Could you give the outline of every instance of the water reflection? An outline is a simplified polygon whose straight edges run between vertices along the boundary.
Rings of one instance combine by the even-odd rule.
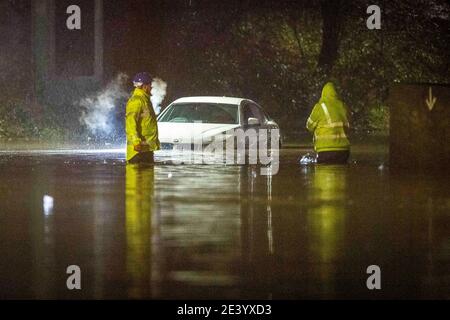
[[[0,161],[1,182],[0,187],[0,255],[3,259],[0,265],[0,298],[140,298],[229,298],[272,299],[325,298],[399,298],[448,297],[450,256],[448,179],[415,175],[395,175],[390,172],[378,170],[378,165],[320,166],[298,167],[294,150],[292,158],[284,153],[279,173],[274,176],[261,176],[259,168],[251,166],[199,165],[172,166],[159,163],[153,167],[127,166],[95,156],[47,156],[25,158],[17,156]],[[367,265],[380,264],[383,278],[381,293],[369,292],[365,286]],[[65,285],[67,265],[78,264],[82,270],[82,291],[68,291]],[[54,206],[43,206],[43,198],[46,194],[54,198]]]
[[[347,190],[347,178],[348,166],[342,166],[316,165],[312,177],[312,184],[308,190],[308,202],[311,204],[307,211],[307,224],[309,229],[310,245],[309,249],[317,279],[323,285],[322,292],[332,295],[334,291],[335,266],[338,259],[342,256],[345,225]]]
[[[159,278],[164,284],[158,297],[183,298],[202,298],[206,294],[212,298],[232,298],[231,292],[235,294],[240,248],[240,205],[238,200],[239,194],[239,167],[215,166],[203,166],[200,171],[198,166],[169,166],[155,168],[155,199],[161,214],[160,247],[160,253],[155,255],[160,260],[161,272]]]
[[[319,166],[311,167],[304,177],[281,171],[279,176],[259,176],[254,167],[241,167],[240,174],[240,202],[242,246],[242,297],[266,299],[312,297],[333,297],[336,290],[337,265],[342,261],[345,247],[344,243],[345,223],[348,206],[348,166]],[[298,173],[305,174],[302,169]]]
[[[131,298],[138,298],[144,296],[151,296],[150,287],[151,287],[152,245],[151,241],[152,237],[152,220],[154,189],[154,170],[153,166],[138,165],[126,165],[126,183],[125,198],[126,220],[126,269],[128,276],[128,296]]]
[[[268,299],[272,298],[273,292],[273,255],[275,250],[272,208],[272,176],[263,176],[259,175],[259,168],[254,166],[244,166],[240,168],[240,191],[239,195],[240,201],[241,239],[242,260],[241,279],[242,287],[241,298],[249,298]]]
[[[35,185],[31,186],[35,201],[43,204],[32,209],[33,214],[30,217],[30,233],[33,239],[31,252],[32,256],[32,296],[39,299],[51,298],[55,298],[55,291],[54,274],[52,274],[53,268],[56,262],[55,224],[53,197],[50,202],[49,195],[42,196],[41,186]],[[53,172],[46,170],[42,172],[33,173],[34,178],[52,191],[54,188],[48,180]]]

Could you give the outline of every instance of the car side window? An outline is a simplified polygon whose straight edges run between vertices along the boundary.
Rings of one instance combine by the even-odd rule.
[[[248,119],[256,117],[253,113],[251,107],[250,109],[250,105],[247,103],[243,106],[242,111],[243,123],[244,125],[248,125]]]
[[[255,104],[251,103],[252,104],[249,104],[251,111],[253,115],[253,117],[257,118],[260,122],[262,124],[264,124],[266,121],[267,120],[259,106]]]
[[[248,103],[243,106],[242,113],[244,121],[243,120],[244,125],[248,125],[248,119],[251,118],[256,118],[261,122],[259,123],[264,124],[267,120],[259,106],[255,104],[251,103]]]

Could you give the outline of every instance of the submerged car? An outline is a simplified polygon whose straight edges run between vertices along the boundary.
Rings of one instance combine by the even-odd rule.
[[[245,130],[251,128],[256,130],[265,129],[269,131],[273,129],[279,129],[278,124],[269,117],[262,107],[253,101],[248,99],[229,97],[199,96],[201,97],[186,97],[178,99],[170,104],[158,117],[159,138],[161,143],[161,148],[167,150],[171,150],[177,145],[193,144],[194,141],[203,141],[203,144],[213,141],[214,137],[218,136],[235,129],[241,129]]]

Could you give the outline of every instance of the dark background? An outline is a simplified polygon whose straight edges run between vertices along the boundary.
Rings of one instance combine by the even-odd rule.
[[[318,0],[300,1],[214,1],[188,0],[166,1],[104,1],[104,84],[120,73],[132,74],[146,70],[168,82],[168,94],[162,106],[181,96],[194,95],[242,96],[259,102],[288,134],[304,132],[304,123],[325,82],[329,80],[334,81],[352,112],[353,130],[387,134],[389,111],[386,101],[390,86],[395,83],[449,83],[449,3],[443,0],[378,1],[382,11],[382,30],[368,30],[366,26],[367,10],[372,1],[322,1]],[[0,40],[0,117],[3,121],[0,132],[3,137],[40,136],[55,130],[69,136],[75,126],[79,126],[77,108],[73,106],[36,106],[33,89],[33,65],[31,41],[31,0],[1,0]],[[57,32],[57,70],[61,75],[72,69],[67,77],[91,73],[93,45],[91,33],[80,33],[80,39],[60,39]],[[83,23],[92,24],[92,17],[85,15]],[[55,115],[62,110],[65,114],[64,120]],[[71,1],[89,6],[90,1]],[[58,7],[67,2],[58,0]],[[74,50],[66,50],[69,43]]]
[[[75,2],[71,0],[59,0],[55,2],[55,48],[56,70],[57,76],[65,76],[68,72],[72,76],[92,76],[94,73],[94,33],[92,32],[94,27],[94,1],[90,0],[78,0]],[[67,17],[70,16],[66,13],[67,7],[75,3],[80,7],[82,16],[82,26],[80,30],[68,32],[66,24]]]

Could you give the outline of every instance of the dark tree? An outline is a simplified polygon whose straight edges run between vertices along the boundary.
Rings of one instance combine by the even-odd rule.
[[[324,73],[325,78],[329,76],[335,62],[338,57],[339,40],[341,23],[340,15],[341,13],[341,0],[335,0],[331,1],[327,0],[322,0],[321,3],[322,27],[322,43],[318,63],[319,70]]]

